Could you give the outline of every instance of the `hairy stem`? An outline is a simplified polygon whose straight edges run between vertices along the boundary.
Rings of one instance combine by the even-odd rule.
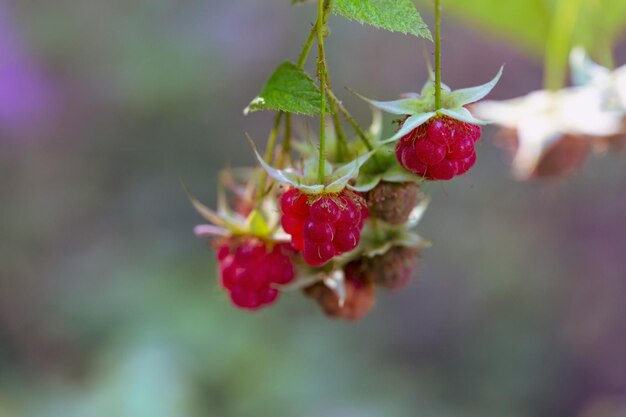
[[[324,184],[325,172],[325,127],[326,105],[326,81],[327,67],[324,44],[324,34],[326,26],[326,18],[329,11],[331,1],[318,0],[317,36],[318,50],[318,75],[320,86],[321,95],[320,118],[319,160],[318,171],[318,179],[320,184]]]
[[[279,129],[283,114],[283,112],[279,112],[275,117],[273,127],[271,131],[268,139],[268,143],[264,159],[269,164],[271,164],[275,149],[276,145],[276,141],[278,134]],[[267,179],[267,172],[263,170],[259,181],[259,191],[257,197],[257,204],[261,202],[265,195],[265,186]]]
[[[348,122],[350,124],[369,151],[372,151],[374,148],[369,139],[362,129],[351,115],[345,107],[338,99],[332,90],[328,89],[327,91],[330,99],[338,108],[341,113]]]
[[[338,160],[342,162],[345,160],[348,149],[345,134],[341,125],[341,121],[338,114],[337,109],[336,103],[334,101],[330,101],[334,128],[336,135],[336,151]]]
[[[305,64],[311,49],[314,41],[316,38],[318,22],[316,22],[312,27],[307,39],[299,56],[297,63],[298,68],[303,68]]]
[[[440,0],[434,0],[435,6],[435,102],[437,109],[441,109],[441,93],[442,89],[441,84],[441,7]]]

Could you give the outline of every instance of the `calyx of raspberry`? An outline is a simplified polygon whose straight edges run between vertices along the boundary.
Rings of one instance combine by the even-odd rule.
[[[341,261],[346,262],[356,259],[362,256],[373,257],[385,254],[394,247],[402,247],[413,248],[421,250],[430,247],[432,243],[418,234],[415,230],[419,224],[430,202],[430,198],[427,194],[420,195],[420,202],[412,211],[407,222],[400,225],[395,225],[382,222],[378,222],[375,227],[367,223],[362,232],[361,242],[355,251],[342,257]]]
[[[349,182],[358,176],[361,166],[373,155],[375,151],[368,152],[345,164],[335,168],[330,162],[326,161],[324,171],[325,174],[323,183],[319,183],[318,166],[318,157],[312,157],[305,159],[301,170],[297,170],[291,167],[284,169],[276,169],[269,165],[258,152],[251,140],[251,146],[252,146],[258,161],[261,166],[267,173],[270,177],[279,182],[288,185],[301,191],[302,193],[310,195],[320,195],[338,193],[347,188],[352,188]]]
[[[423,181],[423,177],[406,170],[399,164],[395,156],[393,145],[384,145],[379,148],[376,154],[376,158],[368,160],[362,167],[359,174],[351,188],[360,192],[367,192],[372,190],[382,182],[395,183],[418,183]]]
[[[249,191],[251,189],[249,182],[255,177],[254,170],[240,170],[236,173],[245,176],[246,185],[237,184],[231,171],[225,170],[220,173],[218,183],[217,209],[213,210],[202,203],[191,194],[183,183],[183,187],[194,208],[210,224],[202,224],[195,226],[194,233],[199,237],[213,237],[252,236],[267,240],[280,241],[288,240],[287,236],[278,229],[280,221],[275,200],[271,195],[266,196],[256,210],[252,201],[254,194]],[[235,195],[235,209],[231,208],[228,202],[227,189]]]
[[[377,101],[360,96],[372,106],[388,113],[399,115],[408,116],[398,131],[391,137],[382,142],[385,143],[394,142],[416,129],[430,120],[442,117],[446,117],[457,121],[474,125],[483,125],[489,122],[475,118],[465,106],[480,100],[488,95],[498,82],[502,74],[503,68],[500,68],[498,74],[489,82],[479,86],[461,89],[452,91],[448,86],[442,85],[441,107],[436,105],[435,96],[435,83],[433,73],[423,88],[420,94],[414,93],[405,94],[405,98],[392,101]]]

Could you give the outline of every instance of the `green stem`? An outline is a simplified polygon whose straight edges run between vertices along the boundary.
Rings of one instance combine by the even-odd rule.
[[[316,22],[313,26],[306,41],[300,54],[297,63],[298,68],[303,68],[305,64],[313,44],[314,40],[316,39],[317,29],[318,23]]]
[[[441,94],[442,90],[441,83],[441,7],[440,0],[434,0],[435,4],[435,100],[436,108],[439,109],[441,108]]]
[[[369,151],[372,151],[374,148],[367,136],[362,129],[348,111],[345,107],[338,99],[332,90],[327,90],[330,100],[335,103],[339,110],[358,135],[360,139],[365,145]]]
[[[283,147],[283,152],[288,154],[291,150],[291,133],[292,129],[291,120],[291,113],[287,113],[286,115],[285,126],[285,135]]]
[[[326,105],[326,75],[327,71],[324,44],[324,32],[326,19],[325,14],[327,9],[325,5],[330,5],[330,1],[318,0],[317,36],[318,50],[318,73],[321,95],[320,120],[319,158],[318,173],[318,179],[320,184],[324,184],[325,174],[325,127]]]
[[[272,158],[274,154],[279,129],[281,120],[284,112],[279,112],[276,116],[274,120],[274,124],[269,136],[268,143],[264,159],[268,164],[272,164]],[[257,203],[260,204],[265,194],[265,186],[267,179],[267,172],[263,169],[260,179],[260,184],[259,191],[257,197]]]
[[[343,162],[346,156],[348,150],[346,138],[341,123],[335,102],[331,100],[331,107],[333,122],[334,127],[336,135],[336,149],[337,157],[338,161]]]

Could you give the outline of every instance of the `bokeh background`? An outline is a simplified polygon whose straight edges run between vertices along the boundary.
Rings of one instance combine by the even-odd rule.
[[[191,228],[200,221],[180,188],[179,177],[206,203],[215,204],[215,177],[220,168],[254,163],[244,132],[258,139],[266,138],[272,115],[243,116],[241,112],[279,61],[296,55],[315,16],[311,5],[289,7],[286,0],[114,0],[0,0],[0,411],[1,417],[375,417],[418,416],[441,417],[626,417],[626,171],[624,154],[591,159],[582,171],[562,181],[519,183],[511,179],[505,154],[493,144],[494,128],[487,129],[474,171],[454,182],[428,185],[433,198],[420,232],[435,243],[423,256],[417,279],[404,291],[379,294],[377,310],[357,324],[327,320],[309,300],[288,293],[275,308],[251,314],[233,309],[218,286],[212,256],[205,242],[194,238]],[[505,76],[490,98],[510,98],[541,88],[544,33],[550,27],[549,6],[535,11],[535,1],[445,1],[443,79],[454,88],[484,83],[506,62]],[[390,99],[407,90],[418,90],[428,74],[422,52],[432,46],[416,39],[334,19],[328,52],[335,88],[363,124],[368,124],[369,109],[341,88],[346,85],[369,96]],[[616,42],[615,62],[626,64],[625,42]],[[428,23],[433,20],[426,0],[418,5]],[[508,11],[504,5],[525,4],[524,8]],[[623,39],[623,31],[616,29],[612,36]]]

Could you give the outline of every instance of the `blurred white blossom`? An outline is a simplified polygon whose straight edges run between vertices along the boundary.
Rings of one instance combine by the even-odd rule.
[[[513,174],[520,179],[527,179],[534,175],[538,166],[547,153],[561,141],[584,138],[592,144],[600,139],[613,137],[624,133],[624,120],[626,116],[626,66],[612,72],[592,62],[577,49],[572,54],[573,75],[576,86],[555,91],[543,90],[532,92],[525,96],[503,101],[484,101],[473,106],[476,116],[488,119],[501,126],[515,131],[517,142],[512,164]]]

